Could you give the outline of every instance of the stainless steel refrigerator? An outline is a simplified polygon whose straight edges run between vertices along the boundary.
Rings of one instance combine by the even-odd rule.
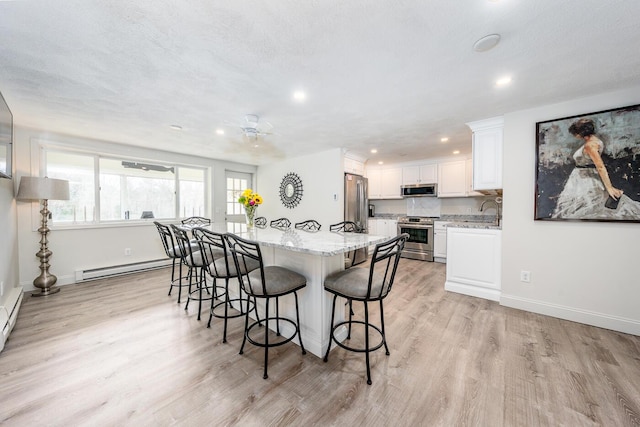
[[[367,233],[368,203],[368,181],[366,177],[345,173],[344,198],[344,220],[354,222],[360,228],[362,233]],[[351,265],[355,265],[365,261],[368,255],[367,247],[356,251],[348,255],[351,259]]]

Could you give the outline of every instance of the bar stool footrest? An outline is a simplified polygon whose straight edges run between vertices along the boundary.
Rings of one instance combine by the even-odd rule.
[[[245,333],[247,341],[254,345],[261,347],[275,347],[283,345],[293,340],[299,333],[299,329],[296,323],[292,320],[287,318],[279,317],[269,317],[266,319],[257,320],[250,324]],[[285,337],[281,335],[276,335],[277,342],[271,342],[267,345],[262,341],[258,341],[252,338],[250,334],[253,328],[257,326],[264,327],[268,324],[267,320],[269,321],[283,321],[290,324],[294,327],[294,333],[289,337]],[[273,331],[274,335],[277,332]]]
[[[380,342],[376,346],[371,346],[368,350],[365,348],[358,348],[347,345],[342,342],[338,341],[335,335],[337,329],[344,325],[348,328],[355,324],[359,324],[364,326],[366,332],[366,322],[357,320],[350,321],[344,321],[337,324],[332,328],[331,337],[333,341],[340,347],[350,351],[362,353],[370,352],[380,349],[384,344],[384,336],[380,328],[370,323],[368,327],[378,332],[380,338]]]

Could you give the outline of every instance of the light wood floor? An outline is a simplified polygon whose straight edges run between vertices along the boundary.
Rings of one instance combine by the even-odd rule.
[[[197,322],[195,303],[185,312],[174,296],[166,297],[169,271],[163,270],[63,287],[62,292],[45,300],[26,296],[16,326],[0,358],[0,424],[11,426],[231,425],[450,426],[640,426],[640,337],[501,307],[497,303],[443,291],[444,265],[401,259],[399,276],[384,309],[391,356],[380,350],[372,356],[373,386],[366,385],[364,355],[334,349],[327,364],[312,354],[303,355],[294,343],[272,350],[268,380],[262,380],[262,350],[249,345],[242,356],[238,354],[241,337],[242,320],[231,320],[228,344],[221,344],[222,326],[219,320],[207,330],[205,317]]]

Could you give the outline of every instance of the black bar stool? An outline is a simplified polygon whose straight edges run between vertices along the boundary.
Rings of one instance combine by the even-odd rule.
[[[226,240],[224,234],[215,232],[201,227],[195,227],[192,232],[194,237],[200,244],[201,250],[204,255],[205,261],[205,270],[213,280],[213,286],[216,287],[217,279],[224,279],[224,300],[216,302],[215,298],[211,300],[210,314],[207,327],[211,327],[211,322],[213,317],[224,319],[223,339],[223,343],[227,343],[227,323],[229,318],[236,318],[245,315],[247,311],[255,310],[255,298],[252,300],[248,297],[243,298],[240,282],[238,282],[238,298],[230,298],[229,293],[229,279],[238,277],[238,274],[233,257],[228,251]],[[252,260],[247,262],[246,269],[241,269],[240,274],[245,274],[259,267],[259,263]],[[234,308],[233,303],[237,303],[238,309],[229,314],[229,308]],[[224,312],[220,313],[220,307],[224,307]]]
[[[251,263],[259,262],[259,267],[245,275],[240,275],[239,280],[243,289],[247,295],[265,300],[265,317],[264,340],[260,341],[251,336],[252,329],[261,324],[260,319],[250,324],[248,310],[245,317],[245,332],[241,348],[239,353],[242,354],[246,341],[254,345],[264,348],[264,371],[263,378],[268,378],[268,348],[286,344],[298,336],[302,354],[306,354],[301,337],[297,291],[306,286],[306,278],[300,274],[280,266],[264,266],[261,250],[257,242],[244,239],[232,234],[225,234],[228,246],[233,255],[237,271],[249,271]],[[279,308],[278,301],[280,297],[293,293],[295,299],[296,315],[296,321],[279,316]],[[294,327],[294,332],[288,337],[281,337],[280,330],[280,322],[286,322]],[[269,321],[276,321],[277,336],[282,338],[270,343],[269,331]],[[269,315],[269,304],[271,299],[275,299],[276,309],[275,317]]]
[[[388,356],[390,354],[386,340],[384,321],[383,300],[390,293],[394,280],[401,252],[409,235],[405,233],[384,242],[376,245],[369,269],[359,268],[352,268],[329,275],[324,282],[324,289],[334,295],[333,300],[329,343],[323,360],[327,363],[332,342],[345,349],[351,351],[365,353],[367,376],[367,384],[372,384],[369,357],[370,353],[384,346]],[[353,314],[349,312],[349,320],[334,324],[336,300],[338,296],[348,299],[350,303],[354,301],[361,301],[364,305],[364,321],[353,320]],[[335,334],[336,329],[343,325],[348,325],[350,334],[351,326],[355,324],[364,325],[364,348],[356,348],[340,342],[336,339]],[[380,327],[371,324],[369,318],[368,302],[380,301]],[[372,329],[380,334],[381,342],[371,347],[369,334]]]
[[[183,256],[179,246],[175,241],[174,236],[169,226],[162,224],[157,221],[153,221],[159,233],[166,255],[172,259],[172,265],[171,280],[168,295],[170,296],[174,287],[178,287],[178,298],[177,302],[181,303],[181,297],[182,287],[190,285],[187,283],[183,283],[182,279],[188,279],[188,276],[183,276],[182,270],[182,266],[184,262]],[[179,266],[178,278],[175,277],[176,267],[177,262]],[[197,244],[192,243],[193,249],[198,250]]]
[[[185,310],[187,310],[191,300],[198,300],[198,315],[197,320],[201,319],[202,302],[214,298],[207,286],[205,274],[207,265],[206,260],[199,242],[190,240],[189,236],[187,231],[174,225],[170,225],[176,238],[185,264],[189,269],[188,278],[189,276],[189,293],[187,301],[185,305]],[[192,287],[194,279],[195,278],[197,288],[193,291]],[[195,242],[197,250],[194,250],[193,242]],[[203,296],[203,290],[207,293]]]

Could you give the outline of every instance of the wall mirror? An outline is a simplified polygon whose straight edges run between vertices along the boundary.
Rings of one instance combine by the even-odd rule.
[[[299,176],[294,173],[287,173],[280,184],[279,195],[284,206],[291,209],[298,205],[302,197],[303,189],[302,182]]]
[[[0,94],[0,177],[7,178],[12,178],[12,150],[13,128],[13,117],[11,112],[1,93]]]

